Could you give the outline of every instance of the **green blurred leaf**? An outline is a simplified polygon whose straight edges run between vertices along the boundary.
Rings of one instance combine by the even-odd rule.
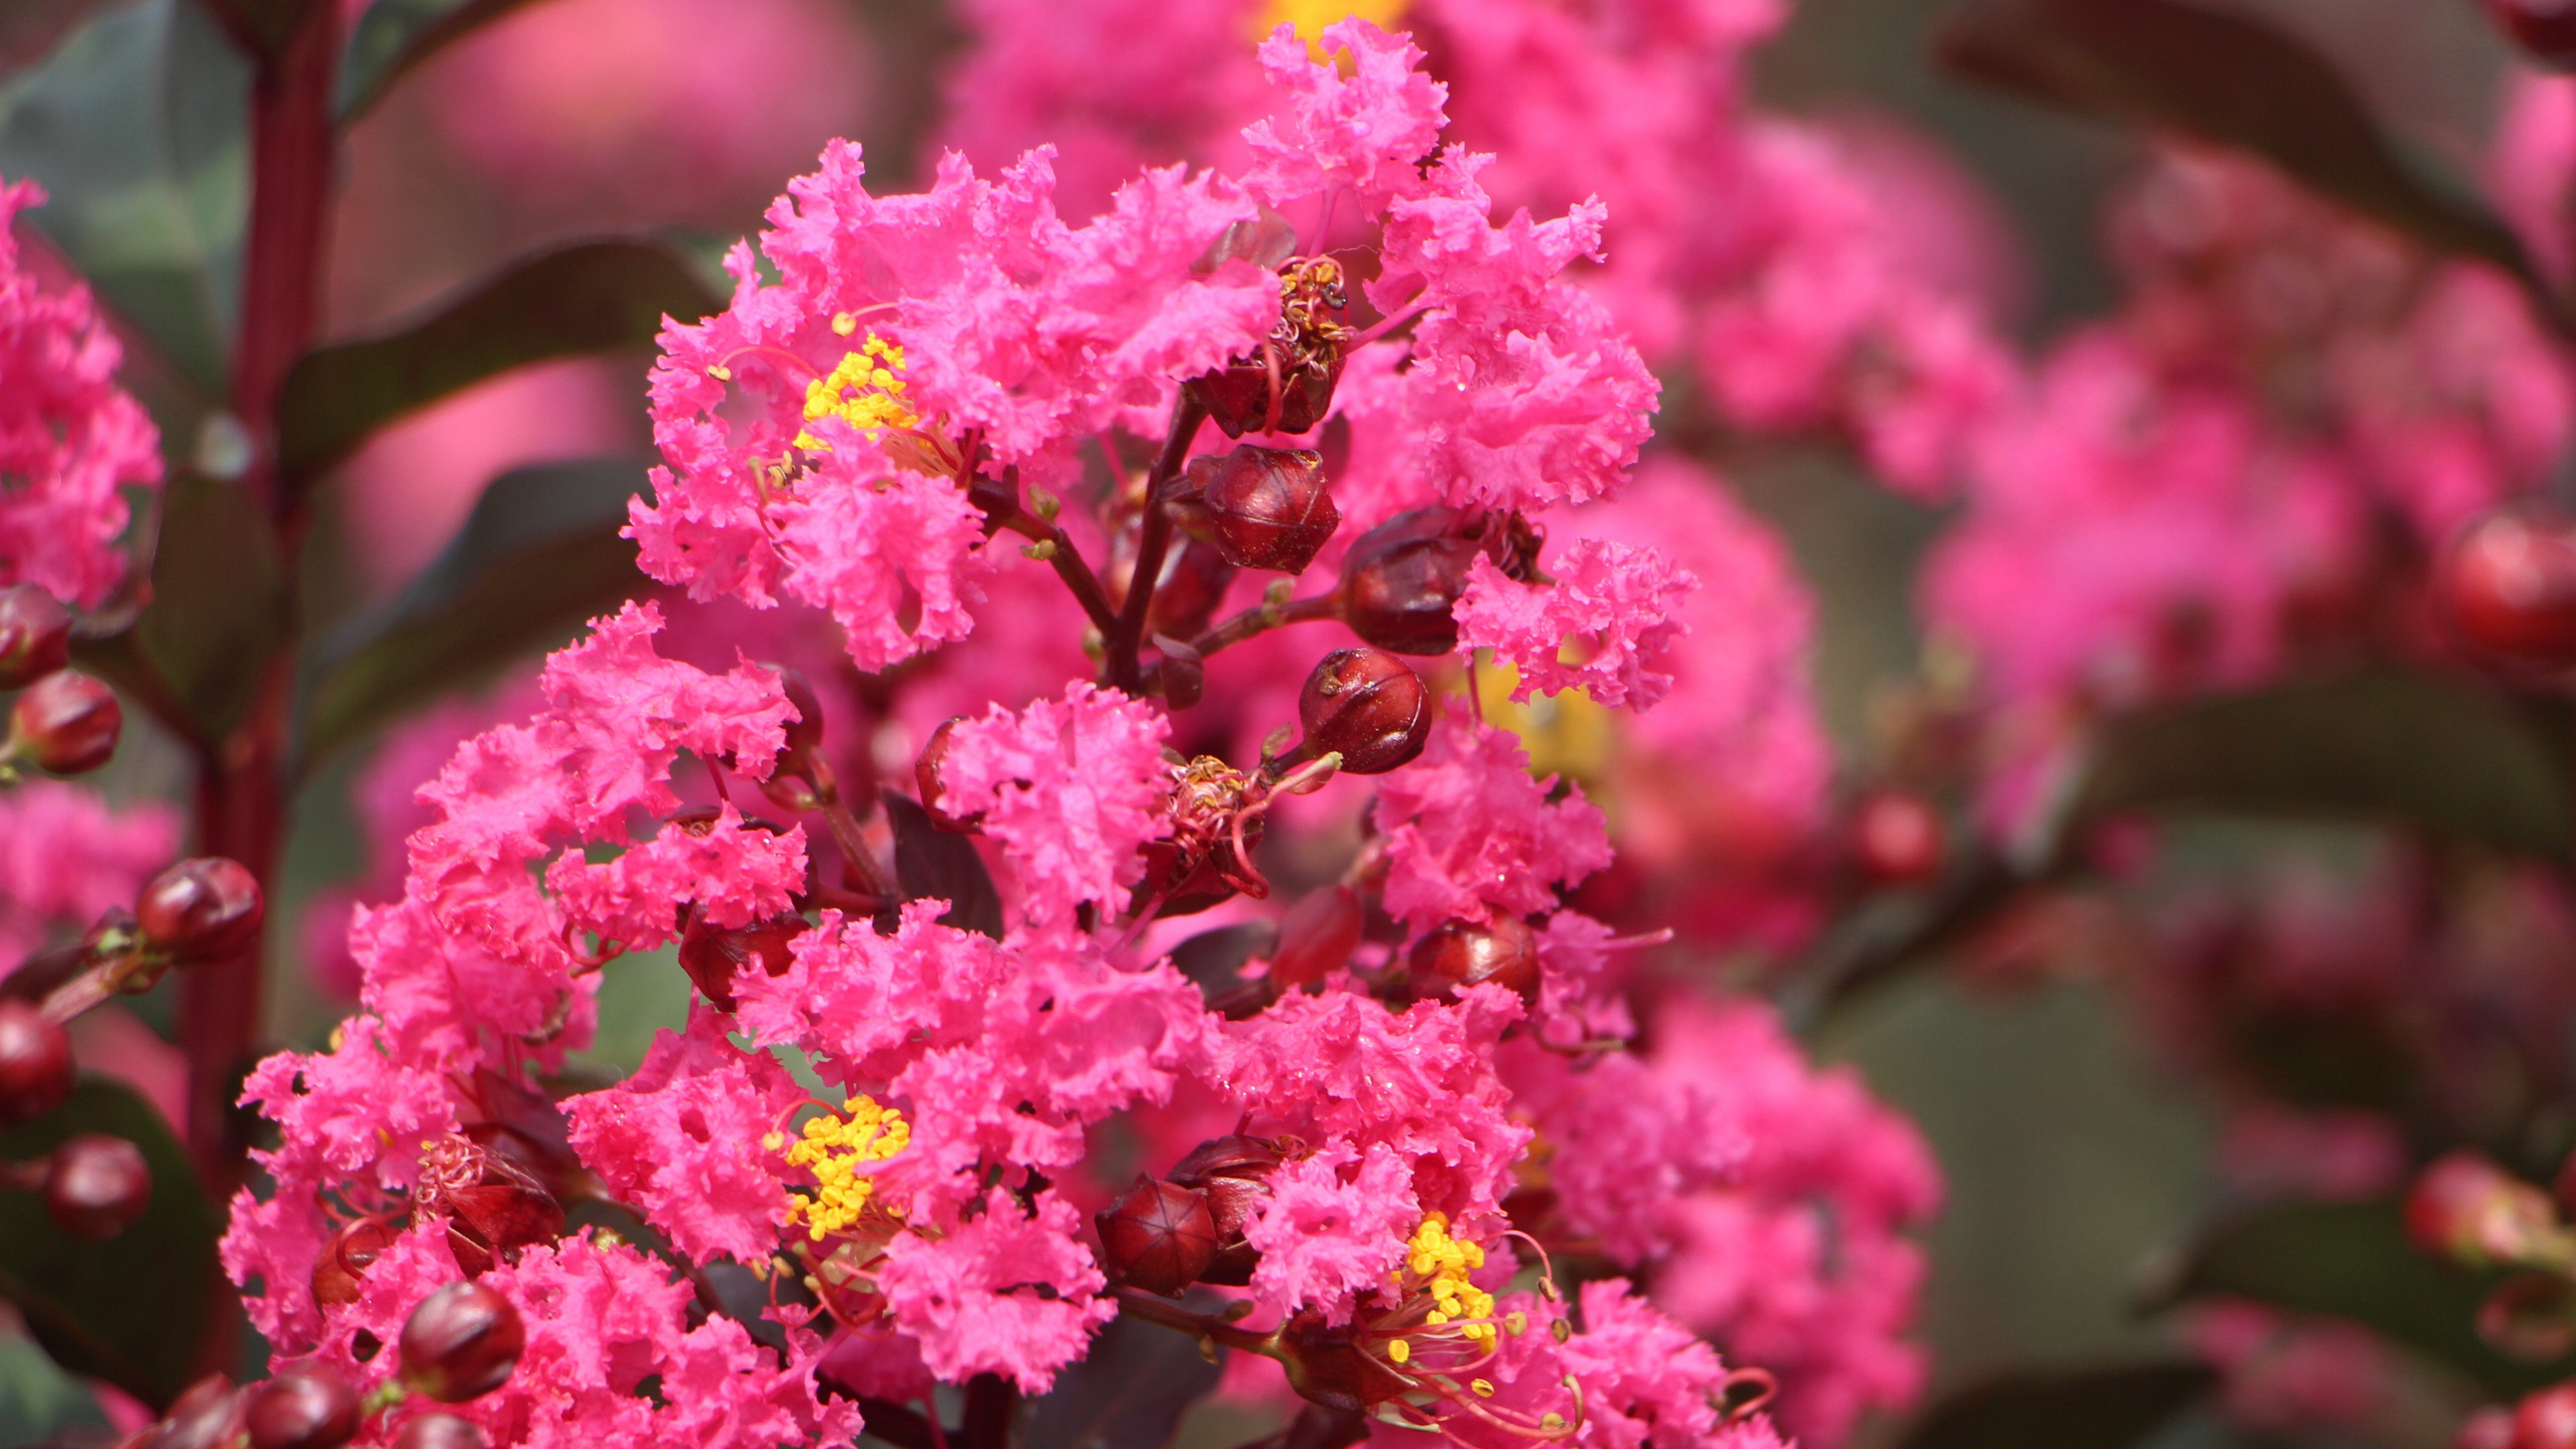
[[[0,1339],[0,1444],[31,1445],[49,1441],[66,1429],[93,1428],[101,1440],[109,1438],[109,1423],[92,1394],[81,1383],[64,1373],[32,1341],[22,1338]]]
[[[1899,1443],[1899,1449],[2124,1449],[2148,1437],[2212,1387],[2216,1376],[2207,1366],[2192,1361],[2165,1361],[2072,1369],[2050,1368],[2016,1370],[1957,1391],[1929,1409]]]
[[[441,50],[487,24],[510,15],[534,0],[373,0],[351,37],[343,58],[335,112],[342,125],[353,121],[383,98],[400,79]]]
[[[2375,670],[2188,702],[2114,723],[2099,742],[2065,816],[2072,829],[2128,811],[2201,811],[2264,816],[2361,819],[2402,825],[2564,861],[2576,844],[2576,819],[2571,818],[2571,769],[2564,746],[2503,698],[2468,684],[2419,672]]]
[[[24,217],[88,277],[100,296],[144,333],[207,397],[223,395],[247,214],[250,66],[206,13],[187,0],[146,0],[107,11],[67,38],[42,65],[0,86],[0,176],[35,179],[51,199]]]
[[[1222,1363],[1203,1356],[1189,1336],[1123,1316],[1111,1321],[1095,1340],[1086,1358],[1060,1372],[1052,1391],[1027,1405],[1023,1449],[1162,1449],[1171,1443],[1183,1414],[1217,1385]]]
[[[894,836],[898,888],[905,902],[931,897],[951,903],[939,922],[958,929],[983,933],[997,940],[1003,936],[1002,906],[998,890],[968,836],[937,831],[922,806],[896,791],[885,790],[882,798]]]
[[[320,647],[308,670],[302,697],[300,747],[308,766],[381,723],[564,635],[644,587],[631,544],[618,536],[627,519],[627,500],[646,486],[645,460],[610,458],[526,467],[506,473],[488,485],[463,528],[417,578],[389,603],[349,622]]]
[[[2152,1307],[2205,1296],[2243,1297],[2290,1311],[2350,1319],[2466,1375],[2496,1397],[2512,1398],[2570,1376],[2576,1356],[2542,1366],[2510,1360],[2483,1343],[2473,1327],[2477,1308],[2502,1274],[2472,1274],[2436,1263],[2412,1249],[2403,1232],[2401,1204],[2391,1201],[2341,1204],[2291,1203],[2265,1205],[2221,1222],[2190,1245],[2170,1280],[2153,1295]]]
[[[1941,57],[1956,73],[2027,100],[2253,152],[2306,186],[2427,244],[2491,261],[2545,292],[2514,234],[2462,186],[2435,179],[2399,150],[2343,76],[2294,37],[2259,20],[2173,0],[1969,0],[1941,38]]]
[[[581,243],[529,256],[431,309],[429,314],[385,336],[320,348],[300,360],[287,379],[279,411],[280,465],[291,487],[310,480],[348,455],[374,431],[420,407],[528,363],[653,342],[665,314],[692,321],[720,305],[693,265],[666,246],[636,239]]]
[[[221,1220],[204,1195],[185,1152],[152,1108],[124,1085],[92,1077],[82,1081],[62,1108],[0,1135],[0,1160],[39,1158],[73,1135],[95,1131],[127,1139],[142,1150],[153,1176],[152,1198],[144,1216],[121,1236],[103,1242],[72,1238],[55,1228],[35,1193],[0,1193],[0,1293],[20,1308],[37,1340],[57,1363],[73,1373],[103,1378],[156,1407],[164,1406],[189,1383],[221,1277],[215,1249]]]
[[[236,485],[181,472],[170,480],[164,494],[160,535],[153,558],[151,600],[135,624],[134,650],[166,686],[186,728],[199,740],[220,740],[241,722],[259,694],[265,676],[287,634],[285,578],[274,535],[254,500]],[[110,667],[106,672],[111,681],[137,687]]]

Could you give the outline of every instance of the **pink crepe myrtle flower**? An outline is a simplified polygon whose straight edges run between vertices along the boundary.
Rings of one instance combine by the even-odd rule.
[[[1059,1368],[1083,1355],[1091,1333],[1116,1313],[1113,1305],[1097,1295],[1105,1282],[1074,1234],[1079,1220],[1069,1204],[1051,1192],[1037,1193],[1035,1211],[1025,1214],[1009,1194],[997,1189],[985,1197],[983,1211],[936,1240],[911,1233],[896,1236],[878,1282],[891,1303],[895,1324],[922,1345],[922,1361],[934,1374],[955,1382],[977,1373],[1004,1373],[1028,1393],[1043,1393]]]
[[[149,801],[118,810],[92,790],[59,781],[33,780],[0,795],[0,960],[13,962],[43,946],[54,933],[85,928],[111,907],[132,907],[143,884],[177,855],[181,825],[175,809]]]
[[[48,286],[23,258],[14,227],[19,212],[44,203],[44,191],[31,181],[0,182],[0,480],[0,584],[35,583],[76,608],[100,606],[127,578],[129,561],[115,546],[131,520],[125,489],[158,490],[163,476],[158,433],[140,405],[114,382],[122,348],[100,319],[87,285]]]
[[[1515,700],[1526,700],[1532,692],[1582,688],[1602,706],[1648,708],[1669,691],[1674,676],[1662,669],[1682,627],[1675,617],[1681,599],[1697,586],[1697,578],[1653,550],[1582,538],[1549,560],[1556,576],[1551,585],[1535,588],[1518,585],[1484,556],[1477,559],[1456,610],[1462,646],[1488,649],[1516,669]],[[1562,657],[1568,648],[1587,656],[1568,664]]]
[[[1385,906],[1419,932],[1449,919],[1479,919],[1489,905],[1520,915],[1544,910],[1556,904],[1551,885],[1573,885],[1610,862],[1602,813],[1575,792],[1558,801],[1549,798],[1555,779],[1532,780],[1521,743],[1505,731],[1469,718],[1463,705],[1453,702],[1431,732],[1430,744],[1416,766],[1382,784],[1374,814],[1388,866]]]
[[[984,831],[998,839],[1023,894],[1021,909],[1034,924],[1066,922],[1080,904],[1113,905],[1143,874],[1142,843],[1169,832],[1163,805],[1172,778],[1160,755],[1168,726],[1150,705],[1076,682],[1060,700],[1038,700],[1015,716],[997,706],[955,727],[942,769],[941,810],[958,817],[984,816]]]

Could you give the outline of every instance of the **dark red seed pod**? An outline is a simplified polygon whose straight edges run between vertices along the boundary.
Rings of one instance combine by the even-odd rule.
[[[216,1374],[197,1381],[175,1401],[165,1417],[128,1442],[127,1449],[217,1449],[234,1441],[240,1433],[242,1396],[224,1375]]]
[[[1264,361],[1257,357],[1249,361],[1237,361],[1185,383],[1189,395],[1203,406],[1229,438],[1263,430],[1275,387],[1272,373]],[[1335,355],[1319,369],[1303,369],[1277,379],[1279,410],[1275,433],[1301,434],[1312,430],[1327,415],[1344,363]]]
[[[110,687],[93,678],[65,670],[46,675],[19,695],[12,713],[11,754],[24,758],[57,775],[76,775],[98,768],[113,755],[121,734],[121,707]]]
[[[1206,629],[1239,571],[1213,540],[1184,535],[1167,551],[1165,567],[1148,607],[1146,633],[1184,640],[1191,639]]]
[[[408,1317],[399,1342],[403,1381],[419,1392],[442,1403],[464,1403],[507,1382],[525,1346],[525,1329],[517,1308],[496,1291],[472,1282],[448,1283],[425,1298]]]
[[[1313,984],[1347,963],[1363,935],[1365,916],[1358,894],[1348,886],[1335,884],[1310,892],[1289,907],[1280,924],[1277,945],[1271,957],[1270,981],[1282,992]]]
[[[2576,1383],[2563,1383],[2539,1391],[2522,1400],[2513,1414],[2511,1449],[2576,1449]]]
[[[360,1395],[340,1370],[319,1362],[289,1367],[244,1391],[244,1422],[252,1449],[338,1449],[356,1436],[361,1420]]]
[[[2500,25],[2529,58],[2552,70],[2576,70],[2576,0],[2488,0],[2488,8]]]
[[[392,1227],[376,1218],[362,1218],[341,1227],[324,1246],[313,1271],[311,1285],[316,1303],[327,1306],[357,1302],[361,1278],[374,1261],[393,1245],[398,1235]]]
[[[1481,984],[1500,985],[1534,1004],[1542,976],[1536,934],[1518,918],[1499,914],[1484,922],[1450,921],[1416,942],[1408,958],[1409,977],[1416,996],[1453,999],[1458,989]]]
[[[720,1010],[730,1012],[736,1007],[733,984],[746,967],[756,964],[771,978],[782,976],[792,962],[791,943],[810,927],[802,916],[790,911],[742,927],[726,928],[710,926],[702,915],[692,912],[678,949],[679,963],[699,990]]]
[[[73,1053],[65,1029],[45,1016],[34,1004],[12,998],[0,998],[0,1126],[15,1125],[50,1112],[70,1094],[76,1072]]]
[[[1871,793],[1860,801],[1852,817],[1852,847],[1856,864],[1868,879],[1883,886],[1915,885],[1936,876],[1943,865],[1945,832],[1939,812],[1920,795],[1894,790]]]
[[[1169,1174],[1171,1182],[1203,1193],[1217,1238],[1217,1250],[1209,1265],[1199,1273],[1198,1282],[1239,1287],[1249,1282],[1259,1256],[1244,1239],[1244,1229],[1270,1195],[1267,1180],[1284,1159],[1277,1142],[1238,1134],[1210,1140],[1186,1156]]]
[[[161,872],[144,889],[136,907],[137,927],[147,942],[182,966],[232,958],[256,944],[264,919],[264,897],[258,881],[244,865],[224,857],[205,857],[182,860]]]
[[[1244,443],[1223,456],[1195,458],[1187,469],[1214,540],[1226,561],[1240,567],[1297,574],[1304,570],[1333,535],[1341,519],[1322,472],[1320,454],[1313,451],[1263,448]]]
[[[1139,1174],[1134,1186],[1094,1219],[1104,1250],[1104,1266],[1112,1280],[1158,1294],[1175,1295],[1199,1278],[1216,1254],[1219,1242],[1205,1194]]]
[[[1437,656],[1455,651],[1458,631],[1452,612],[1483,544],[1465,531],[1466,516],[1456,509],[1433,507],[1402,513],[1362,535],[1345,556],[1335,599],[1342,619],[1367,643],[1402,655]]]
[[[2470,524],[2449,544],[2437,566],[2435,581],[2437,605],[2460,637],[2483,653],[2524,666],[2553,668],[2576,661],[2576,525],[2552,515],[2518,508],[2494,512]]]
[[[48,1159],[43,1195],[49,1217],[68,1235],[101,1240],[117,1236],[142,1217],[152,1198],[151,1170],[141,1152],[131,1141],[103,1134],[87,1133],[72,1137],[56,1148]]]
[[[29,582],[0,588],[0,690],[16,690],[67,667],[71,627],[70,613],[47,590]]]
[[[942,807],[946,792],[943,777],[944,765],[955,727],[964,721],[963,715],[944,721],[935,730],[916,761],[916,778],[922,805],[934,828],[947,833],[966,834],[981,833],[982,812],[963,817],[951,814]]]
[[[394,1438],[391,1449],[488,1449],[488,1442],[478,1425],[458,1416],[444,1413],[429,1413],[411,1419]]]
[[[1344,323],[1347,307],[1345,279],[1339,265],[1329,257],[1287,259],[1280,268],[1282,316],[1259,349],[1184,384],[1188,395],[1203,406],[1230,438],[1248,431],[1306,433],[1324,420],[1344,364],[1344,350],[1352,335]]]
[[[1301,691],[1298,708],[1308,755],[1341,754],[1341,772],[1360,776],[1385,773],[1418,758],[1426,744],[1432,723],[1431,695],[1418,674],[1400,659],[1379,649],[1362,647],[1337,650],[1319,660]]]

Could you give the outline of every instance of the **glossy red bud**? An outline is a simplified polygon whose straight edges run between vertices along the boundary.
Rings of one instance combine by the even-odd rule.
[[[152,1186],[150,1169],[140,1150],[131,1141],[103,1134],[87,1133],[72,1137],[56,1149],[48,1159],[43,1195],[48,1214],[60,1230],[75,1237],[100,1239],[116,1237],[141,1218],[150,1205]]]
[[[1187,470],[1214,541],[1226,561],[1240,567],[1297,574],[1305,570],[1337,529],[1340,519],[1323,474],[1320,454],[1310,450],[1270,449],[1244,444],[1225,455],[1194,458]]]
[[[219,1449],[236,1441],[241,1433],[242,1396],[224,1375],[216,1374],[197,1381],[174,1402],[169,1412],[162,1419],[127,1442],[125,1449]]]
[[[2484,653],[2525,666],[2549,668],[2576,662],[2576,522],[2517,507],[2488,514],[2464,528],[2443,553],[2435,573],[2436,602],[2459,637]]]
[[[2561,1235],[2549,1197],[2541,1189],[2515,1178],[2472,1149],[2457,1149],[2436,1160],[2421,1173],[2405,1200],[2404,1219],[2408,1237],[2423,1252],[2474,1267],[2514,1263],[2544,1256]]]
[[[1432,724],[1431,694],[1417,673],[1398,657],[1378,649],[1360,647],[1334,651],[1318,661],[1301,691],[1298,708],[1309,757],[1339,752],[1343,774],[1374,775],[1396,769],[1421,755]]]
[[[692,912],[678,949],[679,963],[699,990],[719,1009],[729,1012],[735,1009],[734,983],[745,969],[756,964],[770,978],[781,976],[792,963],[791,943],[810,927],[803,917],[791,911],[742,927],[722,928],[709,925],[704,916]]]
[[[1358,894],[1348,886],[1336,884],[1313,890],[1291,905],[1281,921],[1276,947],[1271,957],[1270,981],[1281,993],[1314,983],[1347,963],[1361,940],[1366,917]]]
[[[0,998],[0,1126],[9,1126],[39,1117],[59,1106],[72,1090],[76,1072],[73,1051],[63,1027],[47,1018],[34,1004],[13,998]]]
[[[31,761],[55,775],[77,775],[100,767],[113,755],[121,734],[122,710],[112,690],[101,681],[74,672],[62,671],[44,676],[19,695],[12,712],[10,753]]]
[[[943,773],[946,758],[956,726],[964,722],[963,715],[944,721],[935,730],[916,761],[916,780],[922,805],[934,828],[947,833],[965,834],[980,833],[982,812],[962,817],[951,814],[943,806],[946,795]]]
[[[1464,532],[1467,517],[1456,509],[1434,507],[1403,512],[1358,538],[1344,557],[1335,600],[1342,619],[1367,643],[1396,653],[1421,656],[1445,655],[1457,649],[1457,628],[1452,611],[1465,587],[1473,561],[1483,547],[1479,539]]]
[[[436,1290],[417,1306],[407,1320],[398,1343],[403,1380],[419,1392],[442,1403],[464,1403],[505,1384],[525,1347],[525,1327],[517,1308],[496,1291],[471,1282],[456,1282]]]
[[[317,1303],[328,1306],[357,1302],[361,1278],[374,1261],[393,1245],[399,1236],[391,1226],[376,1218],[362,1218],[341,1227],[325,1244],[312,1273],[312,1290]]]
[[[1410,979],[1415,995],[1447,1000],[1466,987],[1489,984],[1501,986],[1535,1003],[1542,978],[1536,933],[1517,917],[1497,915],[1485,922],[1450,921],[1416,942],[1407,960]]]
[[[1244,1229],[1269,1197],[1268,1178],[1284,1160],[1277,1142],[1238,1134],[1205,1141],[1177,1164],[1168,1176],[1173,1183],[1204,1193],[1217,1239],[1217,1253],[1197,1279],[1210,1284],[1239,1287],[1249,1282],[1259,1256],[1244,1239]]]
[[[1859,802],[1852,819],[1852,847],[1856,864],[1870,881],[1885,886],[1903,886],[1921,883],[1937,875],[1943,865],[1945,830],[1939,812],[1925,798],[1908,792],[1890,790],[1870,793]]]
[[[2539,1391],[2523,1399],[2514,1412],[2511,1449],[2576,1449],[2576,1383],[2563,1383]]]
[[[0,690],[16,690],[67,667],[72,617],[46,589],[28,582],[0,588]]]
[[[258,881],[244,865],[223,857],[203,857],[180,861],[160,873],[144,888],[136,908],[137,927],[147,942],[182,966],[232,958],[254,946],[264,922],[264,897]]]
[[[329,1364],[316,1362],[285,1368],[269,1379],[244,1390],[244,1421],[251,1449],[338,1449],[356,1436],[361,1420],[360,1395],[346,1377]]]
[[[1216,1254],[1219,1241],[1205,1194],[1139,1174],[1134,1186],[1094,1219],[1104,1250],[1104,1266],[1112,1280],[1158,1294],[1175,1295],[1200,1277]]]
[[[431,1412],[411,1419],[394,1438],[390,1449],[488,1449],[488,1441],[477,1425],[456,1415]]]

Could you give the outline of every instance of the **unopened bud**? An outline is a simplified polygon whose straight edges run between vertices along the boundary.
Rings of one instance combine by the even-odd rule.
[[[8,755],[28,759],[53,774],[78,775],[102,766],[113,754],[121,734],[122,713],[113,691],[97,679],[65,670],[44,676],[19,695],[12,713]]]
[[[1852,817],[1852,851],[1862,873],[1874,883],[1890,886],[1916,885],[1937,875],[1943,863],[1944,829],[1940,815],[1930,802],[1911,792],[1891,790],[1872,793],[1861,800]]]
[[[216,1374],[197,1381],[175,1401],[166,1416],[128,1442],[127,1449],[219,1449],[236,1441],[241,1433],[242,1396],[224,1375]]]
[[[1236,566],[1295,574],[1303,571],[1332,536],[1340,520],[1322,471],[1320,454],[1313,451],[1261,448],[1246,444],[1221,457],[1207,456],[1192,460],[1186,475],[1195,486],[1209,529],[1225,559]]]
[[[75,1061],[66,1032],[33,1004],[12,998],[0,998],[0,1126],[14,1125],[46,1114],[62,1103],[70,1093],[75,1079]]]
[[[2468,525],[2442,553],[2435,570],[2435,600],[2459,636],[2484,653],[2525,665],[2550,668],[2576,661],[2576,522],[2525,508],[2508,508],[2485,516]]]
[[[399,1343],[403,1380],[419,1392],[442,1403],[464,1403],[497,1388],[508,1380],[525,1346],[525,1330],[519,1311],[497,1291],[469,1282],[448,1283],[425,1298],[407,1319]]]
[[[397,1240],[397,1234],[383,1221],[372,1217],[359,1219],[340,1228],[325,1244],[313,1271],[311,1285],[316,1303],[326,1306],[354,1303],[359,1297],[360,1281],[367,1269]]]
[[[411,1419],[395,1437],[391,1449],[488,1449],[488,1442],[478,1426],[458,1416],[444,1413],[430,1413]]]
[[[152,1193],[151,1173],[143,1154],[131,1141],[103,1134],[83,1133],[67,1140],[49,1156],[42,1194],[49,1217],[67,1235],[91,1239],[114,1238],[138,1221],[148,1208]]]
[[[71,616],[49,591],[29,582],[0,588],[0,690],[16,690],[65,668],[68,662]]]
[[[244,865],[220,856],[183,860],[162,871],[144,888],[136,908],[137,927],[147,943],[181,966],[231,958],[248,949],[257,941],[264,919],[264,899],[259,883]]]
[[[2546,1260],[2563,1247],[2563,1237],[2547,1194],[2511,1176],[2475,1150],[2459,1149],[2440,1157],[2423,1172],[2406,1198],[2405,1221],[2408,1236],[2420,1250],[2474,1267]]]
[[[1204,697],[1205,667],[1202,655],[1181,641],[1157,634],[1152,640],[1160,654],[1156,674],[1159,692],[1171,709],[1178,710],[1194,707]]]
[[[314,1362],[281,1369],[273,1378],[244,1390],[244,1421],[251,1449],[338,1449],[356,1436],[361,1421],[361,1401],[356,1389],[340,1371],[326,1363]]]
[[[1410,762],[1422,752],[1431,728],[1430,694],[1417,673],[1401,660],[1378,649],[1362,647],[1336,650],[1320,659],[1305,684],[1297,706],[1309,753],[1339,753],[1343,772],[1356,775],[1382,774]]]
[[[792,963],[791,943],[809,927],[802,916],[790,911],[739,928],[712,927],[701,913],[692,912],[678,949],[678,962],[708,1000],[724,1012],[736,1009],[733,984],[747,966],[756,964],[768,977],[781,977]]]
[[[934,827],[946,833],[969,834],[980,832],[983,817],[981,812],[962,817],[950,813],[943,807],[946,797],[944,766],[956,726],[965,721],[962,715],[945,721],[936,728],[916,761],[916,780],[924,809]]]
[[[1271,958],[1270,980],[1283,992],[1320,981],[1332,971],[1346,964],[1363,935],[1364,913],[1358,895],[1349,886],[1334,884],[1308,893],[1290,907],[1279,925],[1278,944]]]
[[[1228,1286],[1245,1286],[1258,1262],[1258,1253],[1245,1241],[1244,1230],[1271,1194],[1267,1179],[1285,1160],[1276,1142],[1238,1134],[1209,1140],[1186,1156],[1169,1174],[1172,1183],[1201,1192],[1205,1197],[1217,1240],[1217,1254],[1198,1276],[1200,1282]]]
[[[1094,1219],[1104,1250],[1104,1266],[1112,1280],[1158,1294],[1175,1295],[1199,1278],[1215,1257],[1219,1241],[1205,1194],[1139,1174],[1134,1186]]]
[[[1448,1000],[1465,987],[1488,984],[1501,986],[1534,1003],[1542,978],[1536,934],[1519,918],[1499,913],[1484,922],[1450,921],[1419,940],[1408,957],[1409,976],[1416,995]]]
[[[2539,1391],[2523,1399],[2513,1412],[2511,1449],[2576,1449],[2576,1383],[2563,1383]]]
[[[1342,618],[1365,642],[1403,655],[1436,656],[1455,651],[1458,637],[1452,608],[1465,589],[1473,561],[1483,547],[1478,539],[1464,532],[1466,517],[1456,509],[1434,506],[1397,515],[1355,540],[1343,562],[1336,600]]]

